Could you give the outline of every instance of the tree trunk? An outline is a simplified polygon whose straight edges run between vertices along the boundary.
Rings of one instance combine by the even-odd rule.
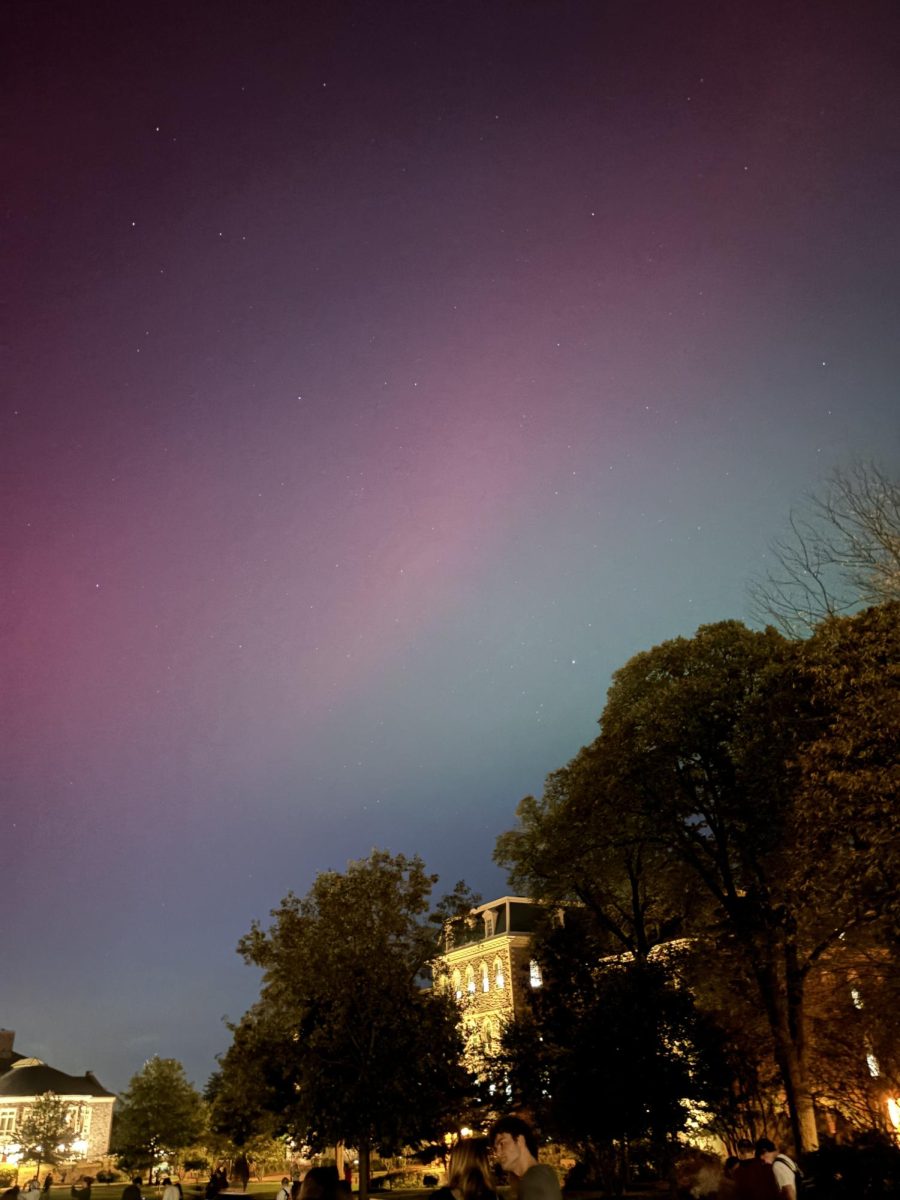
[[[801,1154],[819,1149],[814,1103],[808,1080],[805,1029],[804,994],[804,978],[797,965],[794,948],[790,945],[776,949],[770,945],[763,961],[757,961],[756,976],[773,1037],[775,1056],[782,1075],[796,1153]],[[778,961],[783,957],[784,971],[778,971]]]
[[[818,1150],[818,1138],[814,1102],[807,1080],[806,1070],[796,1045],[781,1030],[781,1036],[776,1032],[776,1057],[780,1067],[785,1088],[796,1154]]]
[[[620,1142],[620,1150],[619,1157],[617,1185],[616,1189],[617,1195],[624,1195],[628,1184],[629,1166],[629,1147],[627,1137],[623,1135]]]
[[[361,1138],[359,1146],[359,1200],[368,1200],[369,1192],[370,1154],[370,1143],[368,1138]]]

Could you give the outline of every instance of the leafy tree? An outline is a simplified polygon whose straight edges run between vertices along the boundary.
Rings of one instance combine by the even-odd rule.
[[[679,978],[690,991],[698,1009],[714,1030],[721,1055],[730,1073],[728,1096],[721,1097],[709,1117],[708,1126],[734,1154],[740,1138],[755,1142],[761,1135],[784,1134],[783,1092],[779,1069],[771,1049],[771,1034],[766,1014],[759,1004],[758,989],[745,957],[735,941],[713,927],[707,932],[700,931],[679,960]]]
[[[67,1155],[75,1138],[75,1131],[70,1121],[70,1106],[53,1093],[48,1092],[37,1098],[28,1110],[16,1132],[22,1157],[36,1161],[36,1174],[39,1174],[42,1164],[54,1165]]]
[[[828,616],[846,614],[865,606],[900,599],[900,481],[892,479],[873,463],[861,463],[848,470],[834,470],[822,494],[810,496],[804,509],[791,514],[787,533],[770,545],[774,568],[750,585],[750,593],[754,612],[765,621],[772,621],[789,636],[806,635]]]
[[[798,759],[802,772],[792,838],[807,849],[796,890],[810,908],[827,914],[831,924],[819,923],[820,944],[811,951],[822,962],[822,978],[817,980],[813,1016],[817,1030],[819,1086],[848,1120],[867,1128],[884,1124],[884,1096],[900,1089],[900,1060],[898,1056],[900,981],[897,952],[900,947],[900,764],[896,755],[900,725],[900,602],[877,606],[850,618],[826,620],[803,646],[802,663],[812,700],[812,734],[799,749]]]
[[[182,1064],[176,1060],[153,1056],[132,1079],[121,1097],[122,1105],[115,1128],[113,1151],[125,1169],[151,1167],[164,1161],[174,1167],[183,1151],[199,1141],[205,1128],[206,1118],[204,1103],[199,1093],[187,1079]]]
[[[657,1160],[666,1156],[678,1135],[705,1105],[717,1108],[725,1101],[730,1078],[716,1031],[698,1010],[688,989],[679,986],[670,965],[661,960],[641,961],[628,956],[600,957],[589,926],[575,911],[563,926],[551,930],[534,947],[541,963],[544,983],[533,995],[531,1013],[512,1024],[505,1032],[499,1064],[501,1086],[507,1086],[517,1103],[535,1113],[543,1132],[576,1148],[590,1178],[618,1191],[627,1181],[628,1151],[638,1141],[652,1144]]]
[[[360,1150],[360,1193],[366,1197],[371,1150],[387,1153],[431,1139],[452,1125],[472,1083],[461,1063],[462,1047],[455,1006],[447,994],[422,988],[423,976],[438,953],[440,928],[444,917],[471,907],[474,899],[462,886],[430,915],[428,902],[437,877],[426,873],[421,860],[374,850],[368,858],[350,863],[346,872],[320,873],[305,898],[290,894],[272,914],[273,924],[265,931],[257,922],[239,944],[239,953],[264,971],[261,998],[235,1029],[232,1046],[222,1059],[222,1078],[213,1107],[217,1126],[246,1138],[255,1126],[247,1112],[265,1110],[271,1132],[284,1132],[317,1148],[342,1141]]]
[[[747,959],[768,1018],[791,1113],[795,1143],[799,1149],[814,1149],[817,1142],[803,1004],[807,968],[800,933],[803,915],[792,892],[792,868],[797,858],[787,836],[796,772],[791,769],[803,713],[788,679],[794,647],[772,630],[756,634],[734,621],[701,628],[693,639],[678,638],[637,656],[616,673],[601,722],[600,746],[616,780],[624,804],[636,806],[663,846],[679,857],[708,890]]]
[[[606,907],[633,882],[615,855],[597,854],[624,836],[628,847],[648,847],[664,877],[680,863],[687,892],[703,890],[712,908],[685,906],[686,928],[705,939],[718,956],[738,952],[755,987],[787,1098],[796,1148],[815,1149],[814,1070],[805,997],[811,976],[828,972],[834,956],[895,917],[900,881],[896,747],[897,727],[898,605],[885,605],[852,617],[831,619],[805,644],[786,640],[773,629],[758,633],[732,621],[704,627],[692,639],[678,638],[637,656],[616,673],[601,721],[601,735],[577,763],[588,779],[562,791],[553,782],[544,811],[531,802],[516,834],[500,840],[500,858],[536,875],[534,864],[553,860],[552,836],[565,830],[563,874],[581,900],[602,896]]]
[[[794,835],[809,847],[808,871],[802,882],[808,900],[833,902],[836,893],[842,900],[841,909],[856,905],[860,921],[891,911],[896,925],[900,910],[896,884],[900,873],[900,825],[898,819],[900,772],[897,749],[900,726],[900,601],[872,608],[851,618],[825,621],[802,649],[801,665],[812,701],[810,732],[799,749],[802,782]],[[834,856],[835,836],[843,852]]]
[[[592,934],[605,954],[625,950],[644,962],[654,946],[681,934],[689,910],[697,905],[697,893],[688,886],[682,863],[660,846],[637,810],[625,809],[596,744],[582,749],[566,767],[549,775],[541,800],[529,796],[522,800],[517,809],[517,827],[499,836],[493,858],[508,871],[512,889],[552,905],[577,902],[591,918]]]

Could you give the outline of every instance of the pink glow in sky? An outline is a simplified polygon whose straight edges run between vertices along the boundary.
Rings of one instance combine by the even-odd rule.
[[[611,673],[636,652],[709,621],[746,615],[746,583],[795,504],[835,465],[870,456],[898,469],[900,86],[894,54],[900,17],[888,0],[854,5],[658,3],[314,5],[90,6],[6,6],[7,300],[3,405],[2,824],[11,909],[4,923],[4,960],[14,965],[0,1022],[18,1031],[17,1047],[119,1089],[150,1053],[181,1058],[200,1084],[229,1040],[220,1016],[238,1017],[254,996],[255,979],[233,954],[237,939],[287,893],[376,846],[421,854],[449,888],[460,876],[489,895],[506,887],[490,856],[518,801],[592,737]]]

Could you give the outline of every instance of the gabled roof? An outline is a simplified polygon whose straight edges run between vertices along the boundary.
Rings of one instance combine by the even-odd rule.
[[[113,1097],[113,1093],[104,1088],[90,1071],[82,1076],[73,1076],[46,1065],[46,1064],[13,1067],[0,1077],[0,1097],[40,1096],[48,1092],[63,1096]]]

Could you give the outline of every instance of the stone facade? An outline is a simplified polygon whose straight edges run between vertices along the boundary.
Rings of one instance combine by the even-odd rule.
[[[504,897],[476,907],[464,918],[450,923],[445,930],[444,950],[438,971],[437,985],[452,993],[460,1006],[462,1024],[466,1035],[467,1057],[473,1062],[496,1051],[504,1025],[527,1009],[533,988],[540,985],[540,976],[531,955],[531,941],[536,922],[542,910],[526,897]]]
[[[13,1050],[14,1032],[0,1029],[0,1162],[18,1162],[19,1152],[16,1131],[36,1099],[50,1092],[67,1105],[70,1123],[75,1133],[72,1149],[72,1159],[95,1160],[108,1153],[115,1095],[103,1087],[90,1071],[81,1076],[73,1076],[49,1066],[39,1059],[22,1056]]]

